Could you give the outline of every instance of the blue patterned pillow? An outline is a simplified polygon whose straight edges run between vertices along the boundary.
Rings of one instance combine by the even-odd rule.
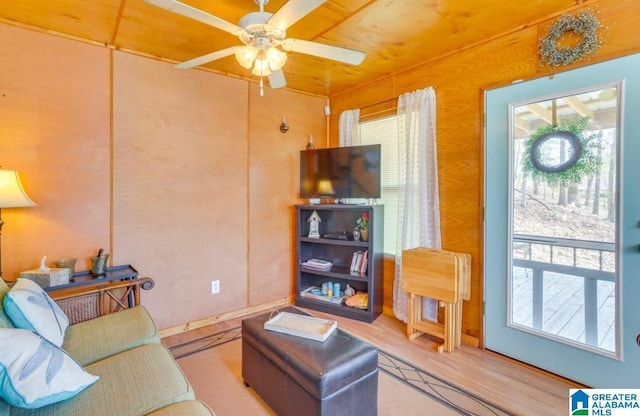
[[[33,409],[64,400],[72,397],[97,381],[99,377],[88,373],[72,358],[65,352],[35,333],[22,329],[0,328],[0,395],[5,401],[14,406],[24,408]]]
[[[69,325],[69,321],[67,317],[60,308],[39,285],[29,279],[19,278],[4,297],[3,304],[6,313],[16,327],[33,331],[45,338],[58,347],[63,344],[65,332]]]

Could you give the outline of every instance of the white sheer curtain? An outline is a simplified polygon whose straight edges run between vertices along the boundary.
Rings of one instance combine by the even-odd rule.
[[[430,87],[425,89],[400,95],[398,105],[399,141],[399,185],[398,230],[393,298],[393,313],[402,321],[407,322],[407,313],[408,295],[401,288],[402,250],[420,247],[441,248],[441,243],[436,146],[435,91]],[[437,300],[425,299],[423,310],[423,318],[437,321]]]
[[[356,146],[360,144],[359,129],[359,116],[360,110],[356,109],[343,111],[340,115],[339,122],[339,147],[352,146]]]
[[[360,145],[360,138],[359,117],[360,109],[354,109],[352,110],[345,110],[340,114],[339,123],[339,146],[342,147]],[[349,198],[343,198],[341,202],[348,203],[358,203],[358,200]]]

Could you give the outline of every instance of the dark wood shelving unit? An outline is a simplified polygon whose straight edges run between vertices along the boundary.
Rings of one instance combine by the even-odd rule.
[[[319,205],[296,205],[296,305],[358,320],[368,322],[374,321],[382,311],[382,291],[384,212],[384,205],[357,205],[321,204]],[[368,292],[368,309],[359,309],[322,300],[318,300],[301,296],[301,292],[311,286],[321,287],[324,282],[340,283],[342,292],[348,283],[358,292]],[[367,212],[370,219],[368,241],[354,241],[352,235],[357,220],[363,212]],[[368,264],[364,273],[350,272],[351,261],[354,252],[368,250]],[[309,226],[308,219],[315,210],[320,218],[320,238],[308,238]],[[312,258],[327,260],[333,264],[330,270],[319,270],[303,266],[302,263]],[[348,240],[323,238],[324,234],[346,233]]]

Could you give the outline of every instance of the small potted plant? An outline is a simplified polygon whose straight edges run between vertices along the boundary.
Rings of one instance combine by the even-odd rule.
[[[357,219],[357,223],[358,227],[360,230],[360,236],[363,241],[368,241],[369,216],[368,212],[362,212],[361,216]]]

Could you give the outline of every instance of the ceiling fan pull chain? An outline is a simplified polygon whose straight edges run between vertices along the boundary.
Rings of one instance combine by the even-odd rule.
[[[262,76],[261,75],[259,85],[260,91],[260,95],[261,97],[264,96],[264,85]]]

